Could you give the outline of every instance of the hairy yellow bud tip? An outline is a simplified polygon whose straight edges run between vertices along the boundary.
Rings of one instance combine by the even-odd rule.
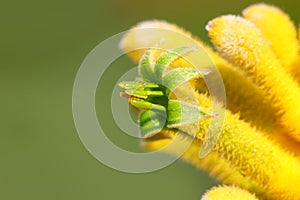
[[[219,187],[214,187],[207,192],[206,193],[201,199],[202,200],[243,200],[257,200],[257,198],[253,195],[246,191],[237,187],[231,186],[217,186]]]
[[[253,60],[257,59],[255,57],[249,58],[250,55],[247,54],[247,51],[251,51],[251,49],[255,48],[259,48],[260,43],[262,43],[262,40],[260,40],[261,32],[257,29],[253,23],[239,16],[231,15],[227,15],[216,18],[209,22],[206,28],[213,43],[219,52],[223,55],[230,59],[238,55],[240,57],[237,61],[241,62],[241,61],[245,62],[249,59]],[[256,45],[252,45],[251,42],[255,39]]]
[[[273,50],[277,57],[280,61],[282,65],[289,68],[290,66],[297,58],[299,47],[297,40],[297,30],[295,26],[288,15],[278,8],[277,7],[261,3],[262,4],[257,4],[250,6],[243,11],[243,16],[247,19],[254,23],[261,31],[263,35],[263,37],[269,40],[271,49]]]
[[[152,20],[148,21],[145,21],[138,24],[125,34],[120,43],[119,47],[122,51],[127,52],[130,57],[137,63],[147,49],[155,47],[168,48],[168,49],[180,46],[194,46],[195,42],[191,40],[191,34],[185,31],[179,27],[175,25],[162,20]]]

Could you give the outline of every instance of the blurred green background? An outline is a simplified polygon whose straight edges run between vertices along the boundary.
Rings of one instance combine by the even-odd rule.
[[[155,172],[144,174],[130,174],[116,171],[105,166],[91,156],[81,143],[75,128],[72,116],[72,89],[74,80],[81,63],[90,51],[100,42],[113,35],[126,30],[140,21],[147,19],[164,19],[184,27],[208,43],[208,38],[204,29],[207,21],[219,15],[231,13],[237,14],[248,5],[260,1],[223,1],[212,0],[206,1],[194,1],[188,0],[176,2],[168,0],[164,1],[154,0],[150,1],[94,0],[80,1],[62,0],[45,1],[31,0],[25,1],[3,0],[0,7],[1,35],[0,41],[1,47],[1,93],[0,186],[0,199],[12,200],[19,199],[67,199],[80,200],[109,199],[154,200],[167,199],[180,200],[184,199],[199,200],[204,191],[217,182],[204,173],[187,163],[178,161],[164,169]],[[111,140],[120,146],[132,150],[138,150],[137,141],[124,136],[116,126],[111,115],[110,106],[110,99],[112,90],[116,82],[123,72],[120,68],[128,69],[133,66],[129,59],[125,57],[112,65],[106,73],[104,78],[100,81],[97,93],[97,109],[99,118],[105,126],[105,131],[110,134]],[[277,5],[290,14],[297,25],[300,19],[298,4],[292,1],[264,1]]]

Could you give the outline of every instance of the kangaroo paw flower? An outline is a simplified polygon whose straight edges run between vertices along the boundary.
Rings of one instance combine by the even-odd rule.
[[[150,21],[142,22],[125,34],[120,44],[120,48],[128,54],[139,66],[140,82],[128,81],[120,83],[120,87],[125,88],[121,96],[128,98],[128,102],[140,110],[139,120],[142,132],[144,136],[142,143],[144,148],[150,150],[163,149],[168,154],[181,154],[183,159],[206,171],[223,183],[236,186],[215,187],[203,196],[202,200],[217,199],[246,199],[287,200],[300,199],[300,126],[298,122],[300,118],[300,88],[298,84],[292,77],[298,78],[300,57],[295,28],[287,15],[278,8],[262,4],[257,4],[247,8],[243,12],[244,18],[231,15],[222,16],[210,21],[206,27],[213,44],[217,50],[216,52],[186,31],[173,24],[162,21]],[[223,80],[227,97],[227,106],[220,103],[218,94],[210,94],[204,78],[214,84],[216,77],[212,69],[213,65],[217,66]]]

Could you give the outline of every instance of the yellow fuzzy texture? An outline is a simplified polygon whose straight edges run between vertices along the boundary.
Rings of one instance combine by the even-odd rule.
[[[227,110],[220,135],[216,145],[212,153],[202,160],[198,156],[199,150],[212,121],[211,118],[201,120],[198,125],[195,140],[188,150],[183,154],[183,158],[208,171],[224,182],[233,183],[241,187],[266,197],[268,199],[300,199],[300,195],[299,191],[300,185],[300,164],[299,160],[283,150],[273,142],[247,123],[239,119],[238,115],[233,114]],[[145,141],[145,148],[154,150],[159,149],[164,145],[168,144],[168,140],[172,139],[177,134],[169,130],[162,133],[169,136],[162,139],[157,138],[153,140],[149,139]],[[193,138],[192,134],[194,127],[190,126],[179,127],[179,130],[184,130],[184,133],[178,132],[183,136],[175,137],[178,143],[182,145],[189,138]],[[212,112],[212,107],[210,98],[203,94],[195,93],[200,105],[207,112]],[[177,154],[182,150],[174,147],[166,150],[167,152]],[[226,180],[227,174],[234,176]],[[214,112],[220,113],[223,110],[214,110]],[[248,179],[248,186],[244,181]],[[219,173],[222,169],[224,172]]]
[[[278,8],[277,7],[268,5],[262,3],[253,5],[247,8],[243,12],[243,16],[250,21],[251,21],[261,30],[263,37],[267,39],[271,48],[283,66],[290,70],[290,67],[292,67],[292,63],[297,59],[298,55],[299,47],[297,39],[297,30],[293,23],[290,19],[288,15]]]
[[[295,63],[292,63],[291,69],[291,73],[295,79],[298,83],[300,86],[300,55],[298,55],[297,59],[293,62]]]
[[[217,66],[222,77],[226,92],[227,108],[235,113],[239,113],[240,117],[260,129],[268,133],[272,133],[274,135],[274,139],[284,148],[300,156],[300,149],[298,144],[292,140],[286,140],[286,137],[283,137],[281,128],[276,125],[277,118],[273,115],[276,110],[273,105],[264,99],[262,92],[248,79],[240,71],[235,69],[232,65],[222,58],[209,47],[204,44],[190,33],[179,27],[173,24],[168,23],[164,21],[152,20],[154,21],[146,21],[139,24],[130,30],[123,38],[120,44],[120,48],[130,56],[134,62],[138,63],[139,60],[149,46],[154,45],[163,38],[166,40],[159,46],[162,48],[172,48],[180,46],[189,45],[196,46],[205,51],[212,60],[213,61],[207,61],[202,65],[207,67],[213,64]],[[171,63],[171,67],[186,67],[191,66],[191,63],[182,58],[180,58]],[[194,81],[194,86],[197,88],[205,89],[205,84],[202,79]],[[189,60],[198,60],[193,52],[186,56]],[[167,30],[169,31],[157,31],[158,29]],[[208,60],[206,56],[204,60]]]
[[[205,195],[200,199],[203,200],[257,200],[257,198],[252,194],[251,194],[247,191],[241,189],[237,187],[231,186],[217,186],[219,187],[214,187],[205,193]]]
[[[300,24],[298,24],[298,33],[297,37],[298,41],[298,45],[300,46]],[[300,53],[300,52],[299,51],[299,53]]]
[[[261,33],[254,24],[248,21],[243,18],[231,15],[219,17],[209,22],[207,26],[210,38],[218,51],[227,59],[250,75],[253,80],[261,89],[264,93],[264,98],[271,104],[276,107],[277,111],[273,114],[280,119],[280,124],[287,130],[286,132],[299,141],[300,139],[300,123],[298,123],[300,116],[300,106],[299,102],[300,96],[300,89],[297,83],[285,71],[261,35]]]
[[[179,134],[174,130],[164,129],[158,134],[152,138],[148,138],[143,141],[143,148],[150,150],[158,150],[164,148],[164,151],[167,153],[178,155],[179,153],[184,152],[181,158],[188,162],[190,162],[199,168],[207,171],[210,175],[223,183],[228,184],[234,184],[249,191],[254,192],[260,197],[265,198],[265,190],[259,186],[256,182],[244,176],[236,170],[232,168],[229,162],[222,156],[216,152],[211,152],[205,157],[201,159],[199,157],[199,152],[201,144],[201,141],[193,138],[186,134]],[[190,144],[187,150],[178,148],[180,146],[185,147]],[[186,143],[186,145],[176,145],[179,144]],[[169,144],[173,141],[173,145]]]
[[[230,162],[232,167],[238,171],[243,175],[258,183],[262,187],[266,189],[267,196],[271,199],[300,199],[300,195],[299,191],[300,185],[300,164],[299,160],[282,150],[279,146],[275,145],[272,141],[265,137],[258,131],[252,128],[249,124],[242,121],[235,115],[228,111],[226,111],[225,119],[222,127],[221,134],[215,148],[215,151],[222,155]],[[196,137],[202,141],[210,125],[210,119],[209,119],[199,121],[198,131]],[[203,108],[211,109],[211,101],[204,95],[200,94],[198,95],[198,100]]]

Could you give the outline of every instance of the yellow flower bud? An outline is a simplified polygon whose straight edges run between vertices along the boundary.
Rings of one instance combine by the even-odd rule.
[[[290,70],[291,64],[295,61],[298,56],[299,47],[297,39],[297,32],[296,28],[293,23],[290,19],[288,15],[278,8],[277,7],[268,5],[262,3],[250,6],[243,11],[243,16],[247,19],[251,21],[261,30],[263,37],[267,39],[271,48],[283,66]]]
[[[205,193],[205,195],[200,199],[203,200],[257,200],[257,198],[252,194],[251,194],[247,191],[246,191],[234,186],[217,186],[219,187],[214,187]]]

